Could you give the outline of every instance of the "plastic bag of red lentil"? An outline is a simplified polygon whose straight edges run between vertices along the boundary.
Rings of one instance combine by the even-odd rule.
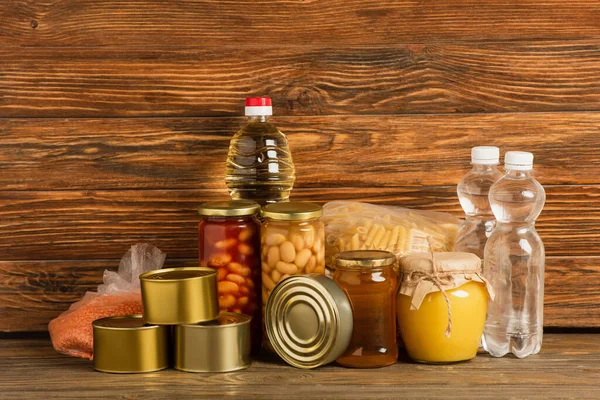
[[[69,309],[49,323],[49,331],[53,345],[56,351],[68,355],[89,359],[93,359],[93,331],[92,322],[97,319],[112,316],[121,316],[142,313],[142,308],[139,275],[144,272],[162,268],[166,254],[156,247],[150,244],[136,244],[130,249],[121,260],[117,272],[105,270],[103,277],[103,284],[98,286],[97,292],[87,292],[81,300],[71,305]]]

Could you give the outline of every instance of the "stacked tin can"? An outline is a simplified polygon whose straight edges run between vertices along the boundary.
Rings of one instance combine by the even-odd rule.
[[[191,372],[226,372],[246,368],[251,364],[250,351],[250,316],[234,313],[219,313],[217,281],[217,271],[211,268],[174,268],[151,271],[140,275],[144,315],[105,318],[94,322],[94,368],[99,371],[118,373],[151,372],[167,368],[172,357],[174,367],[179,370]]]

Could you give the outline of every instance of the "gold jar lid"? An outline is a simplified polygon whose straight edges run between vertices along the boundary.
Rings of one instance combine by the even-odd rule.
[[[337,266],[347,268],[361,268],[378,267],[394,265],[396,261],[396,256],[392,253],[387,251],[373,250],[355,250],[351,251],[340,252],[334,256],[334,265]]]
[[[221,313],[217,319],[204,323],[196,324],[176,325],[174,333],[174,365],[176,369],[189,372],[229,372],[244,369],[251,365],[250,317],[242,314],[230,313]]]
[[[93,335],[94,357],[93,361],[94,369],[104,372],[119,373],[135,373],[150,372],[164,369],[169,366],[168,347],[168,326],[146,325],[141,315],[130,315],[128,316],[102,318],[93,322]]]
[[[278,220],[305,220],[322,217],[323,210],[321,206],[315,203],[305,202],[281,202],[266,205],[261,211],[262,217]]]
[[[341,288],[332,280],[322,275],[296,275],[288,278],[280,282],[273,290],[267,302],[265,314],[267,335],[273,348],[280,357],[289,364],[297,368],[310,369],[332,362],[344,353],[350,342],[353,330],[353,316],[350,301]]]
[[[203,216],[223,216],[227,217],[232,216],[249,216],[257,214],[260,210],[260,205],[254,201],[244,200],[232,200],[230,201],[216,201],[203,203],[198,208],[198,213]]]
[[[217,282],[217,269],[205,267],[189,267],[187,268],[172,268],[149,271],[140,275],[142,299],[144,314],[144,319],[146,323],[161,325],[171,325],[204,322],[217,318],[219,312]]]

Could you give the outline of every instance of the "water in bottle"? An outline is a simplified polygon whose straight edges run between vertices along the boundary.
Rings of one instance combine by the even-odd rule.
[[[457,235],[454,251],[473,253],[483,259],[485,245],[495,225],[495,219],[490,206],[488,196],[490,187],[503,175],[497,168],[499,161],[499,148],[494,146],[478,146],[471,149],[471,158],[472,170],[463,177],[457,187],[457,192],[460,203],[466,214],[466,218]]]
[[[271,99],[267,97],[259,98],[246,98],[245,114],[248,118],[248,123],[230,140],[225,179],[232,199],[243,199],[256,201],[261,205],[289,200],[289,196],[295,180],[295,171],[286,136],[267,120],[272,114],[272,106]]]
[[[496,221],[496,226],[485,247],[484,258],[484,275],[490,282],[495,292],[495,299],[489,302],[483,338],[483,347],[493,356],[500,357],[510,353],[520,358],[539,353],[542,344],[543,322],[544,260],[545,256],[543,244],[535,229],[535,221],[541,212],[545,202],[545,190],[532,176],[533,154],[525,152],[507,152],[505,158],[506,174],[490,188],[489,199]]]

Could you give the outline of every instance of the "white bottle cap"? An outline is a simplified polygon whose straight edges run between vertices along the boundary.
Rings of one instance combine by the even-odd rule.
[[[479,146],[477,147],[473,147],[471,151],[471,164],[499,164],[499,148],[495,146]]]
[[[532,153],[528,152],[516,151],[510,151],[505,154],[504,162],[505,164],[505,169],[516,170],[523,170],[521,171],[531,170],[533,167],[533,161],[534,157]]]
[[[260,97],[258,98],[246,98],[245,107],[245,116],[272,116],[272,103],[271,98],[267,97]]]

